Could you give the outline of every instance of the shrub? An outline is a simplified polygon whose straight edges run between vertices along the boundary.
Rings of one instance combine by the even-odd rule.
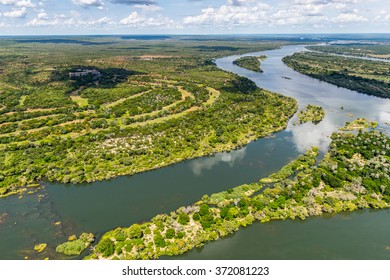
[[[167,239],[170,239],[174,237],[176,232],[175,231],[173,228],[171,228],[167,230],[165,236]]]
[[[178,222],[183,225],[187,225],[189,223],[189,219],[190,220],[188,215],[184,213],[180,213],[178,218]]]
[[[114,244],[111,240],[106,238],[107,239],[104,239],[100,242],[99,243],[95,248],[96,251],[102,254],[103,257],[108,257],[114,254],[115,249],[115,245]]]
[[[166,244],[165,240],[161,234],[156,234],[154,237],[154,242],[157,248],[158,247],[165,247],[166,245]]]

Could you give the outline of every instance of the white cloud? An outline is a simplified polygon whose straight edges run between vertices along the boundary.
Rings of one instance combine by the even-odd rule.
[[[227,24],[232,25],[244,25],[256,23],[263,23],[266,16],[266,12],[270,7],[269,5],[259,2],[252,4],[253,1],[231,1],[229,0],[227,5],[223,5],[218,8],[209,7],[201,10],[201,14],[196,16],[190,16],[183,19],[184,24],[191,25],[202,25],[206,24],[217,25],[223,25]]]
[[[103,1],[101,0],[72,0],[73,3],[77,5],[79,5],[85,7],[97,7],[98,9],[102,9],[104,5]]]
[[[140,9],[147,12],[155,12],[163,9],[162,8],[162,7],[156,5],[152,5],[138,4],[133,6],[135,7],[134,8]]]
[[[0,0],[0,4],[7,5],[9,5],[19,7],[23,7],[30,8],[35,7],[35,4],[32,3],[31,0]]]
[[[333,23],[343,23],[362,22],[366,22],[367,20],[368,19],[364,17],[356,14],[357,13],[343,13],[331,19]]]
[[[139,28],[151,27],[152,28],[179,28],[179,26],[177,26],[173,20],[166,17],[158,16],[157,18],[149,17],[145,17],[140,15],[136,12],[132,12],[128,17],[124,18],[120,21],[120,24],[132,27]]]
[[[46,12],[40,12],[39,14],[38,12],[37,18],[40,19],[48,19],[48,16]]]
[[[45,13],[39,13],[36,18],[33,19],[25,24],[26,26],[39,27],[46,27],[50,26],[61,27],[83,28],[92,27],[97,28],[116,24],[108,17],[103,17],[99,19],[93,19],[89,18],[87,19],[81,18],[79,14],[73,13],[73,16],[68,16],[61,14],[55,15],[50,17]]]
[[[27,14],[26,8],[24,7],[20,8],[22,9],[16,10],[16,9],[11,11],[5,12],[2,14],[6,17],[13,18],[24,18]]]
[[[274,27],[278,26],[319,28],[331,24],[344,22],[347,23],[360,22],[368,20],[363,16],[358,14],[358,10],[354,9],[354,5],[359,2],[356,0],[296,0],[291,3],[284,2],[270,6],[258,0],[227,0],[226,4],[218,7],[210,6],[201,10],[200,14],[185,17],[182,22],[187,26],[203,26],[201,25],[218,26],[224,28],[233,28],[237,26],[253,26],[257,25],[260,28],[264,26]]]

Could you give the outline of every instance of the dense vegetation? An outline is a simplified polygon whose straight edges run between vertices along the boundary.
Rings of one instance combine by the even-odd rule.
[[[365,57],[369,57],[385,59],[390,59],[390,45],[374,44],[376,45],[370,44],[344,44],[346,45],[339,44],[334,45],[326,46],[311,46],[307,47],[308,49],[321,52],[339,54],[344,55],[348,55]]]
[[[304,52],[302,53],[295,53],[294,55],[283,58],[283,62],[295,70],[302,73],[321,80],[330,83],[366,94],[386,98],[390,98],[390,66],[388,62],[372,61],[312,52]]]
[[[390,138],[377,131],[361,132],[357,134],[334,133],[329,151],[316,166],[318,150],[314,148],[289,164],[276,173],[255,183],[240,186],[229,190],[204,197],[192,205],[180,208],[176,211],[155,216],[152,220],[141,224],[135,224],[128,228],[118,228],[105,234],[88,258],[129,259],[155,259],[163,255],[174,255],[181,254],[195,247],[201,247],[207,242],[229,235],[241,227],[245,227],[257,220],[263,222],[280,219],[304,219],[324,213],[337,213],[343,211],[352,211],[359,208],[390,208]]]
[[[0,196],[6,196],[20,192],[42,180],[77,183],[108,179],[119,175],[132,174],[157,168],[187,159],[211,154],[244,145],[253,140],[284,128],[297,109],[295,100],[257,88],[252,81],[220,70],[213,64],[213,58],[224,55],[275,48],[284,43],[266,42],[262,43],[244,42],[237,43],[205,42],[199,47],[199,41],[139,42],[126,41],[112,37],[88,38],[92,44],[78,44],[72,41],[57,47],[58,42],[22,42],[6,39],[0,41]],[[100,73],[75,76],[70,74],[88,72]]]
[[[94,235],[91,233],[82,233],[78,238],[74,235],[73,235],[69,237],[67,242],[61,244],[56,247],[56,252],[70,256],[73,255],[80,255],[95,239]]]
[[[310,104],[306,106],[304,110],[301,110],[298,114],[298,119],[300,124],[305,123],[310,121],[311,122],[315,124],[317,124],[321,122],[325,116],[325,112],[323,108],[320,106],[312,105]]]
[[[339,130],[344,131],[350,131],[359,130],[367,128],[376,128],[378,124],[377,122],[371,122],[364,118],[360,118],[356,119],[351,122],[347,122],[344,127],[339,128]]]
[[[244,56],[233,61],[233,64],[237,65],[243,68],[257,72],[263,72],[260,67],[260,59],[254,56]]]

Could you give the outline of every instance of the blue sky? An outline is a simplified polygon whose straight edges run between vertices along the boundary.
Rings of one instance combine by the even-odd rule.
[[[158,0],[0,0],[0,35],[32,35],[55,34],[193,34],[256,34],[279,33],[362,33],[390,33],[390,0],[293,0],[289,1],[259,0],[182,0],[178,1]]]

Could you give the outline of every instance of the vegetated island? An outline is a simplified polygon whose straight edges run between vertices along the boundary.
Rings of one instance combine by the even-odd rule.
[[[267,57],[265,56],[258,56],[260,57],[252,56],[244,56],[233,61],[233,65],[234,64],[243,68],[257,72],[263,72],[263,70],[261,68],[261,64],[260,60],[263,60]]]
[[[368,95],[372,95],[384,98],[390,98],[390,86],[389,63],[387,62],[363,60],[363,59],[344,57],[327,54],[311,52],[301,52],[283,58],[284,63],[295,70],[301,73],[335,85],[357,91]]]
[[[351,122],[347,122],[345,126],[338,129],[341,131],[348,131],[359,130],[369,128],[375,128],[379,125],[378,124],[377,122],[369,121],[367,119],[363,118],[360,118],[356,119]]]
[[[333,133],[329,152],[316,164],[318,149],[314,148],[290,163],[274,174],[255,183],[244,185],[209,196],[205,195],[201,200],[187,207],[182,207],[172,213],[158,215],[148,222],[133,225],[128,228],[118,228],[104,234],[87,259],[156,259],[163,255],[175,255],[182,254],[196,247],[201,247],[208,241],[217,240],[257,221],[266,222],[272,220],[279,220],[299,218],[303,220],[311,216],[317,216],[323,213],[335,213],[367,208],[381,209],[390,207],[390,138],[384,134],[374,130],[366,132],[361,131],[357,134],[349,133]]]
[[[300,111],[298,114],[298,119],[300,124],[305,123],[310,121],[311,122],[315,124],[317,124],[321,122],[325,116],[325,112],[323,108],[320,106],[308,104],[305,108],[305,109]]]
[[[323,46],[309,46],[305,48],[315,51],[345,55],[346,55],[375,58],[384,59],[390,59],[390,45],[376,44],[333,44],[335,45]]]
[[[95,236],[91,233],[82,233],[77,239],[77,236],[73,235],[69,237],[67,242],[61,244],[56,247],[56,252],[70,256],[73,255],[79,255],[95,240]]]
[[[214,65],[211,58],[251,51],[278,48],[280,43],[249,44],[215,43],[206,42],[201,47],[198,41],[167,42],[160,46],[146,42],[130,42],[119,39],[112,43],[98,44],[100,38],[94,38],[94,45],[77,45],[77,57],[74,53],[74,43],[61,45],[61,52],[54,44],[45,44],[43,49],[35,46],[40,42],[8,42],[6,46],[0,45],[0,50],[8,55],[1,55],[3,72],[0,76],[0,196],[4,197],[25,191],[43,180],[74,184],[108,179],[122,175],[129,175],[162,167],[185,160],[229,150],[245,145],[254,140],[285,128],[289,119],[294,115],[297,109],[297,103],[294,99],[260,89],[250,80],[221,70]]]

